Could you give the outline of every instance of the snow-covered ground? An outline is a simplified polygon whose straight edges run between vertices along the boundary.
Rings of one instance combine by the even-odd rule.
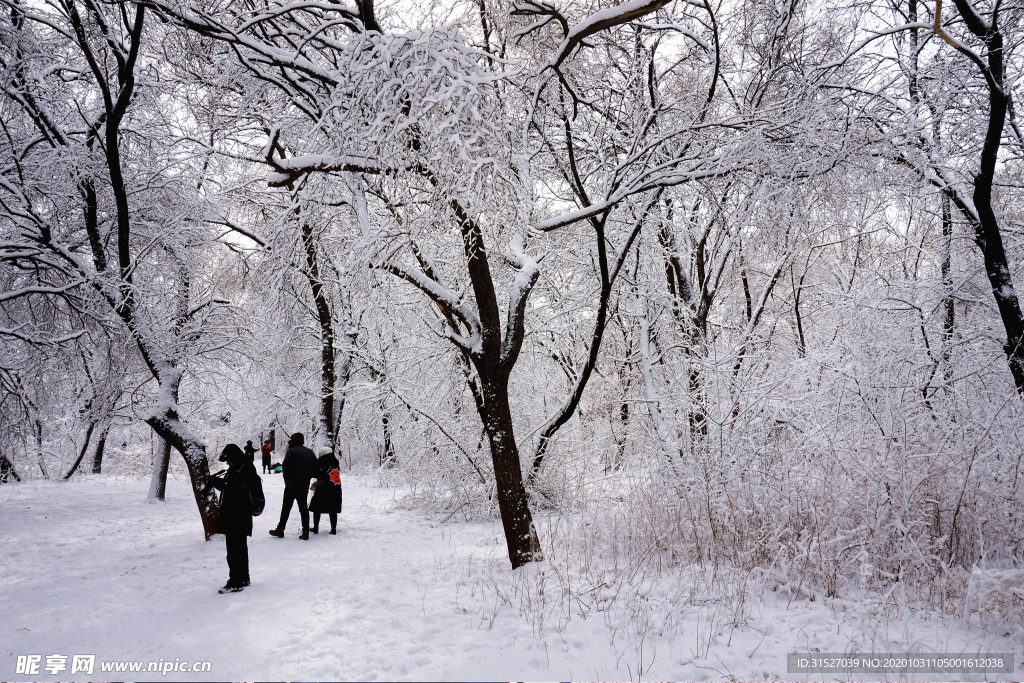
[[[782,599],[758,596],[739,626],[716,602],[693,606],[679,632],[667,636],[595,613],[561,612],[563,618],[545,621],[536,600],[563,601],[564,595],[531,593],[526,587],[542,585],[540,566],[509,572],[498,524],[441,524],[395,506],[399,494],[347,476],[338,536],[322,534],[304,542],[297,539],[298,515],[294,509],[284,540],[267,535],[280,513],[281,477],[263,476],[269,504],[250,541],[252,586],[238,594],[217,594],[227,575],[222,536],[204,543],[191,494],[183,481],[169,481],[167,503],[145,504],[147,482],[95,476],[68,483],[36,482],[0,486],[0,679],[62,680],[87,678],[68,671],[27,676],[15,674],[17,655],[52,655],[95,654],[98,661],[91,681],[127,676],[100,672],[100,661],[210,661],[209,673],[134,674],[133,680],[622,680],[809,679],[786,671],[786,653],[815,651],[1015,652],[1017,672],[1024,668],[1019,628],[984,630],[956,619],[923,614],[886,619],[883,612],[840,601]],[[1000,680],[1020,680],[1018,672]]]

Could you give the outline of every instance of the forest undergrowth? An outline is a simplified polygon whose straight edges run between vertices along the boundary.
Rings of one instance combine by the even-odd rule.
[[[617,469],[606,466],[616,441],[598,429],[562,456],[555,475],[538,479],[533,495],[546,560],[527,571],[509,569],[495,537],[495,554],[486,562],[469,560],[457,570],[486,622],[504,605],[529,618],[536,634],[562,631],[573,618],[602,618],[612,641],[621,634],[640,644],[646,636],[667,637],[703,623],[705,653],[721,630],[743,628],[766,601],[776,605],[818,601],[866,619],[897,619],[920,613],[1005,635],[1024,632],[1024,576],[1017,539],[1024,538],[1024,505],[1018,493],[1021,482],[1021,406],[1012,398],[996,406],[933,400],[931,410],[906,397],[884,404],[883,393],[851,410],[865,420],[824,420],[809,399],[797,424],[772,418],[767,428],[764,413],[719,432],[720,441],[670,463],[639,436],[631,457]],[[379,470],[382,482],[413,485],[401,506],[423,510],[445,524],[498,518],[489,489],[469,475],[463,454],[453,453],[442,468],[444,449],[434,445],[431,469]]]

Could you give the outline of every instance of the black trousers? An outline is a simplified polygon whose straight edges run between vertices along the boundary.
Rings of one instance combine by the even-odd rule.
[[[250,582],[247,542],[247,535],[243,533],[230,533],[225,535],[228,567],[229,573],[228,585],[235,586],[241,586]]]
[[[328,513],[331,524],[331,530],[336,530],[337,524],[337,513]],[[319,524],[321,516],[321,512],[314,512],[314,521],[313,526],[315,529],[319,529]]]
[[[297,486],[293,487],[285,485],[282,508],[278,529],[284,530],[292,507],[293,501],[298,504],[302,525],[302,531],[308,531],[309,527],[309,515],[307,501],[308,489],[304,486]]]

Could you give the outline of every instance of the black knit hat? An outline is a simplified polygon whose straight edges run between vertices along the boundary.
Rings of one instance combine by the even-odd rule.
[[[231,443],[224,447],[218,460],[221,462],[228,462],[236,465],[240,465],[247,461],[247,459],[241,448],[235,444]]]

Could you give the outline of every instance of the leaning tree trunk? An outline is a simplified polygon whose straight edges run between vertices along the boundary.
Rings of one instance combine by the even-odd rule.
[[[549,420],[541,430],[528,477],[528,483],[532,484],[539,473],[546,453],[555,435],[577,409],[597,363],[601,346],[608,322],[609,306],[614,284],[649,214],[659,201],[663,191],[659,188],[651,197],[635,223],[621,250],[610,264],[608,250],[609,243],[605,233],[605,223],[610,213],[606,212],[598,218],[590,219],[595,231],[600,282],[599,302],[594,329],[590,342],[586,361],[576,372],[576,379],[571,393],[556,415]]]
[[[978,220],[975,224],[975,241],[983,254],[986,272],[1007,337],[1004,349],[1017,392],[1024,397],[1024,322],[998,225],[991,203],[992,175],[980,173],[976,176],[974,199],[978,212]]]
[[[209,475],[209,467],[206,455],[205,445],[178,421],[177,406],[152,413],[146,420],[153,430],[183,456],[189,473],[196,502],[200,515],[206,540],[210,540],[217,530],[216,518],[218,509],[216,495],[206,488]]]
[[[970,221],[975,232],[975,241],[983,255],[986,273],[1008,338],[1004,349],[1017,392],[1024,397],[1024,321],[1001,236],[998,220],[992,205],[992,193],[999,152],[1010,99],[1006,92],[1003,37],[997,24],[998,12],[993,12],[990,22],[975,10],[968,0],[953,0],[968,30],[984,43],[986,50],[986,62],[981,67],[989,90],[989,115],[977,173],[974,178],[973,210],[954,192],[948,192],[952,200]],[[937,14],[934,25],[936,33],[959,50],[958,44],[941,28],[940,18]]]
[[[99,179],[97,174],[80,188],[85,202],[85,228],[92,255],[92,271],[53,244],[48,231],[37,240],[40,245],[74,266],[106,301],[112,311],[124,324],[158,385],[157,402],[144,420],[164,439],[183,455],[188,467],[206,537],[210,538],[216,530],[216,499],[205,489],[209,472],[204,443],[180,420],[178,403],[172,397],[180,381],[180,373],[163,350],[172,340],[151,338],[152,329],[135,314],[139,290],[133,280],[138,261],[133,252],[131,196],[121,157],[121,126],[134,97],[146,12],[145,5],[119,4],[112,11],[117,14],[116,22],[106,22],[99,3],[89,4],[90,13],[83,17],[76,2],[62,4],[73,30],[69,35],[86,59],[91,75],[102,91],[101,116],[86,137],[87,149],[100,149],[107,173],[106,189],[111,196],[107,221],[112,229],[108,235],[101,235],[93,183]],[[111,60],[91,59],[94,48],[86,37],[88,24],[104,35],[104,49],[113,55]],[[116,263],[108,262],[105,249],[108,242],[116,245]],[[101,439],[93,471],[99,471],[104,443]],[[62,135],[57,144],[66,146],[70,137]],[[36,105],[26,101],[31,111]]]
[[[79,455],[67,473],[63,477],[64,480],[68,480],[74,474],[84,458],[90,444],[91,437],[96,426],[97,422],[94,421],[89,423],[85,436],[84,441],[80,449]]]
[[[1005,123],[1008,99],[1003,88],[990,87],[990,115],[979,171],[975,177],[974,200],[978,215],[976,225],[976,241],[984,256],[986,270],[1008,338],[1005,348],[1009,366],[1018,393],[1024,395],[1024,321],[1005,252],[996,216],[992,206],[992,191],[998,152]],[[989,69],[997,85],[1003,86],[1003,40],[993,18],[992,25],[984,36],[988,49]],[[962,0],[956,5],[966,4]]]
[[[92,474],[101,474],[103,456],[104,454],[106,441],[109,430],[109,425],[102,428],[98,438],[96,450],[93,455],[92,466]]]
[[[145,419],[155,433],[181,454],[186,464],[203,527],[206,541],[216,533],[218,505],[216,496],[208,486],[209,470],[205,444],[197,435],[193,434],[180,418],[178,404],[176,400],[181,372],[167,361],[160,363],[149,363],[158,379],[157,402]],[[148,360],[153,357],[151,348],[140,339],[139,347]]]

